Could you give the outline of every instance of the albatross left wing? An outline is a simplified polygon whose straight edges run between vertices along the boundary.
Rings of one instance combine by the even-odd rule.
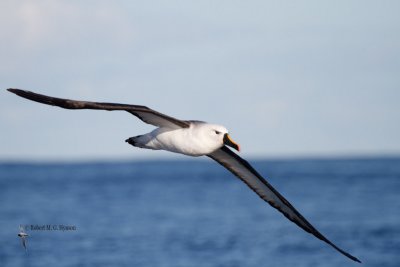
[[[282,213],[286,217],[307,232],[310,233],[319,239],[327,243],[347,257],[357,262],[361,262],[360,260],[339,248],[326,238],[305,219],[291,204],[258,173],[249,163],[225,146],[224,146],[216,151],[208,155],[210,157],[226,168],[245,183],[261,198]]]
[[[110,111],[115,110],[123,110],[128,112],[142,120],[143,122],[154,125],[154,126],[172,128],[172,129],[179,128],[186,128],[190,126],[189,122],[177,119],[161,113],[149,108],[145,106],[113,103],[95,102],[85,101],[81,101],[59,98],[48,96],[24,90],[19,89],[9,88],[7,90],[17,95],[33,101],[49,105],[57,106],[62,108],[69,109],[83,109],[106,110]]]

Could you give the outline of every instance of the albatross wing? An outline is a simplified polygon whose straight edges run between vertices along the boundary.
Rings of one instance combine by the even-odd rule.
[[[26,242],[26,238],[24,237],[21,238],[21,239],[23,247],[25,248],[26,251],[27,249]]]
[[[278,210],[286,217],[307,232],[312,234],[319,239],[327,243],[344,255],[357,262],[361,262],[360,260],[339,248],[326,238],[307,221],[286,199],[263,178],[249,163],[225,146],[224,146],[207,156],[213,159],[226,168],[245,183],[259,196],[265,201]]]
[[[47,96],[24,90],[11,88],[7,90],[22,97],[26,98],[30,100],[49,105],[57,106],[62,108],[69,109],[87,109],[106,110],[110,111],[115,110],[123,110],[128,112],[132,114],[140,119],[144,122],[155,126],[175,129],[178,128],[186,128],[190,126],[188,122],[171,117],[151,109],[145,106],[111,103],[80,101],[58,98]]]

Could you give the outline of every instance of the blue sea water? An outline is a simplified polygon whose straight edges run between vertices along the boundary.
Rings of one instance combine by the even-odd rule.
[[[172,266],[176,267],[207,266],[326,266],[391,266],[400,267],[400,158],[382,159],[284,160],[251,161],[253,165],[318,229],[335,244],[361,259],[362,265],[351,261],[321,241],[302,230],[260,199],[239,180],[217,164],[209,160],[179,161],[152,161],[69,163],[0,163],[0,266]],[[24,225],[28,234],[28,251],[24,250],[18,237],[19,225]],[[62,225],[70,229],[61,231]]]

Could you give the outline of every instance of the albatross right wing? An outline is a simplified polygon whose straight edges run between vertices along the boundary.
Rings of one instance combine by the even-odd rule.
[[[225,146],[224,146],[207,156],[213,159],[226,168],[245,183],[261,198],[282,213],[286,217],[307,232],[310,233],[319,239],[327,243],[347,257],[357,262],[361,262],[360,260],[339,248],[325,237],[306,220],[295,208],[254,169],[249,163]]]
[[[25,249],[26,251],[27,249],[26,242],[26,238],[25,237],[21,237],[22,244]]]
[[[17,95],[33,101],[49,105],[57,106],[62,108],[69,109],[85,109],[106,110],[110,111],[115,110],[123,110],[128,112],[132,114],[142,120],[143,122],[154,125],[154,126],[163,127],[174,129],[181,128],[185,128],[189,127],[189,122],[177,119],[166,115],[151,109],[145,106],[111,103],[80,101],[53,97],[47,96],[24,90],[11,88],[7,90]]]

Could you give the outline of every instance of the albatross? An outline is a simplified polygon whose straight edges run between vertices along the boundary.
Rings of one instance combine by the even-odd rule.
[[[112,111],[117,110],[127,111],[141,120],[146,123],[158,127],[149,133],[128,138],[126,142],[135,147],[156,150],[163,150],[195,157],[202,156],[206,156],[214,160],[224,167],[241,180],[261,198],[284,215],[288,219],[307,232],[328,244],[345,256],[356,262],[361,262],[360,260],[337,246],[329,240],[323,235],[295,209],[291,203],[285,198],[268,182],[245,160],[228,147],[240,151],[240,146],[231,139],[227,129],[223,126],[195,120],[180,120],[151,109],[145,106],[113,103],[81,101],[52,97],[24,90],[9,88],[7,90],[19,96],[30,100],[49,105],[56,106],[67,109],[87,109]]]
[[[22,245],[25,249],[25,251],[27,251],[26,240],[26,239],[28,236],[29,235],[25,233],[24,228],[21,224],[19,228],[20,230],[19,234],[18,232],[18,237],[22,238],[21,239]]]

